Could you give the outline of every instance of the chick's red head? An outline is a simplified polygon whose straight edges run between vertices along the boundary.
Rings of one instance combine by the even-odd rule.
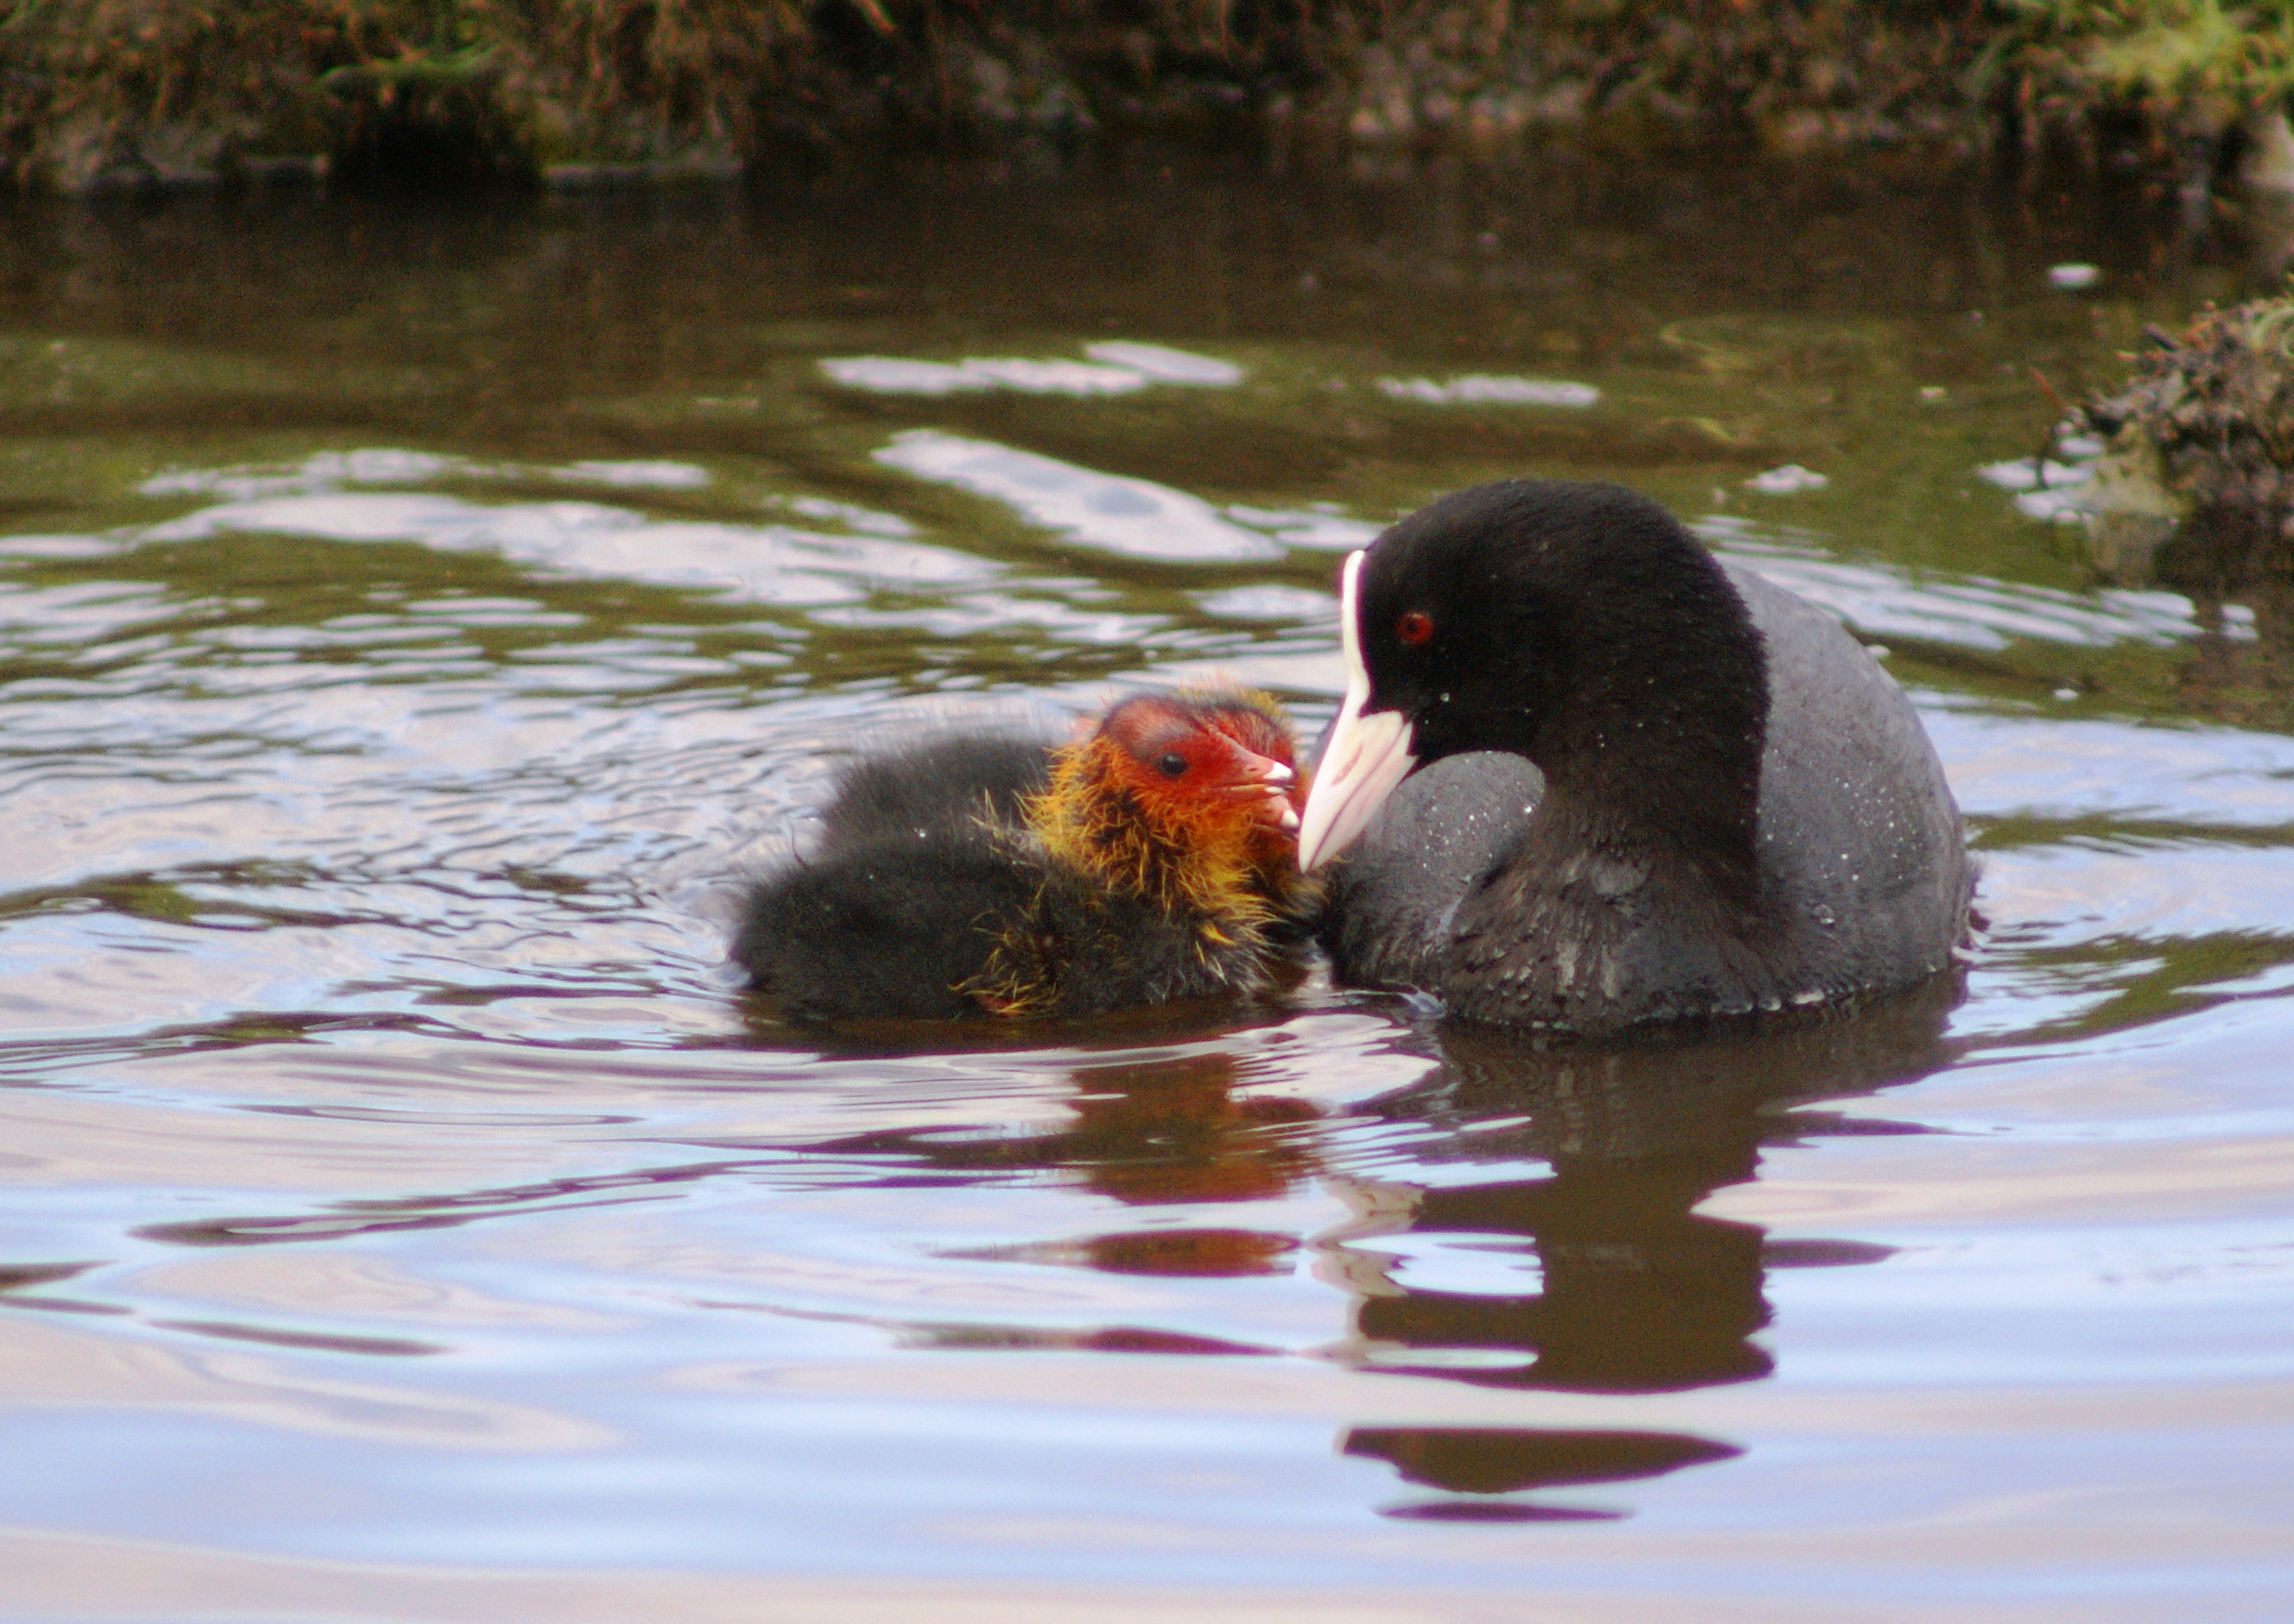
[[[1179,822],[1223,823],[1237,822],[1294,838],[1305,789],[1296,770],[1292,739],[1279,720],[1247,698],[1232,694],[1184,694],[1140,696],[1119,703],[1104,717],[1091,742],[1103,749],[1110,773],[1143,804]]]

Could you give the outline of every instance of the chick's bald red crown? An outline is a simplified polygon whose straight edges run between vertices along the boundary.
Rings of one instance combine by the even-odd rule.
[[[1294,743],[1269,699],[1232,690],[1198,690],[1126,698],[1108,711],[1083,747],[1103,746],[1107,764],[1130,791],[1177,818],[1200,817],[1229,809],[1247,813],[1251,821],[1287,835],[1295,833],[1306,787],[1296,768]]]

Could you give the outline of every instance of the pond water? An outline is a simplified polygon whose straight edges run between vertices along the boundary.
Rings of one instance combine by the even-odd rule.
[[[2116,380],[2143,326],[2269,285],[2285,256],[2264,222],[2203,235],[2088,198],[1654,172],[1292,183],[1144,166],[1096,178],[556,198],[445,209],[290,193],[8,208],[0,242],[0,1609],[28,1619],[1250,1618],[2265,1619],[2294,1586],[2294,751],[2271,626],[2161,590],[2096,589],[2029,469],[2061,398]],[[1221,673],[1271,688],[1318,728],[1337,691],[1333,578],[1343,551],[1442,490],[1525,471],[1622,479],[1849,621],[1914,693],[1983,851],[1989,937],[1962,987],[1819,1027],[1623,1050],[1528,1049],[1314,977],[1259,1005],[1009,1034],[861,1043],[777,1025],[722,964],[729,886],[793,850],[838,761],[951,719],[1062,726],[1130,687]]]

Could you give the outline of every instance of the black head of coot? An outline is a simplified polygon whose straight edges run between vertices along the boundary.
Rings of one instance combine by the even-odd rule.
[[[1516,480],[1445,496],[1391,528],[1361,557],[1347,595],[1364,690],[1358,712],[1399,717],[1413,769],[1458,754],[1498,749],[1527,757],[1545,774],[1552,818],[1579,821],[1602,846],[1649,846],[1695,859],[1724,891],[1750,886],[1767,692],[1761,639],[1728,577],[1672,515],[1650,498],[1612,484]]]

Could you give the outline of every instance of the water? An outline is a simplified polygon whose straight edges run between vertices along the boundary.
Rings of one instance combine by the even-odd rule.
[[[1708,1618],[2266,1619],[2294,1582],[2294,759],[2272,625],[2162,591],[2087,588],[2073,528],[2027,517],[1986,466],[2032,456],[2061,395],[2110,381],[2141,330],[2276,274],[2267,232],[2196,240],[2091,203],[1859,183],[1577,174],[1456,186],[1170,177],[552,199],[449,211],[299,196],[10,208],[0,240],[0,1604],[30,1618]],[[748,1007],[721,962],[728,884],[789,850],[844,754],[957,717],[1062,722],[1131,684],[1221,672],[1275,688],[1312,729],[1334,701],[1334,565],[1393,515],[1459,483],[1526,471],[1626,479],[1880,643],[1926,719],[1985,857],[1989,944],[1950,996],[1760,1039],[1546,1052],[1439,1028],[1404,1003],[1308,982],[1261,1005],[914,1049],[824,1045]],[[2074,295],[2046,273],[2078,259],[2105,275]]]

